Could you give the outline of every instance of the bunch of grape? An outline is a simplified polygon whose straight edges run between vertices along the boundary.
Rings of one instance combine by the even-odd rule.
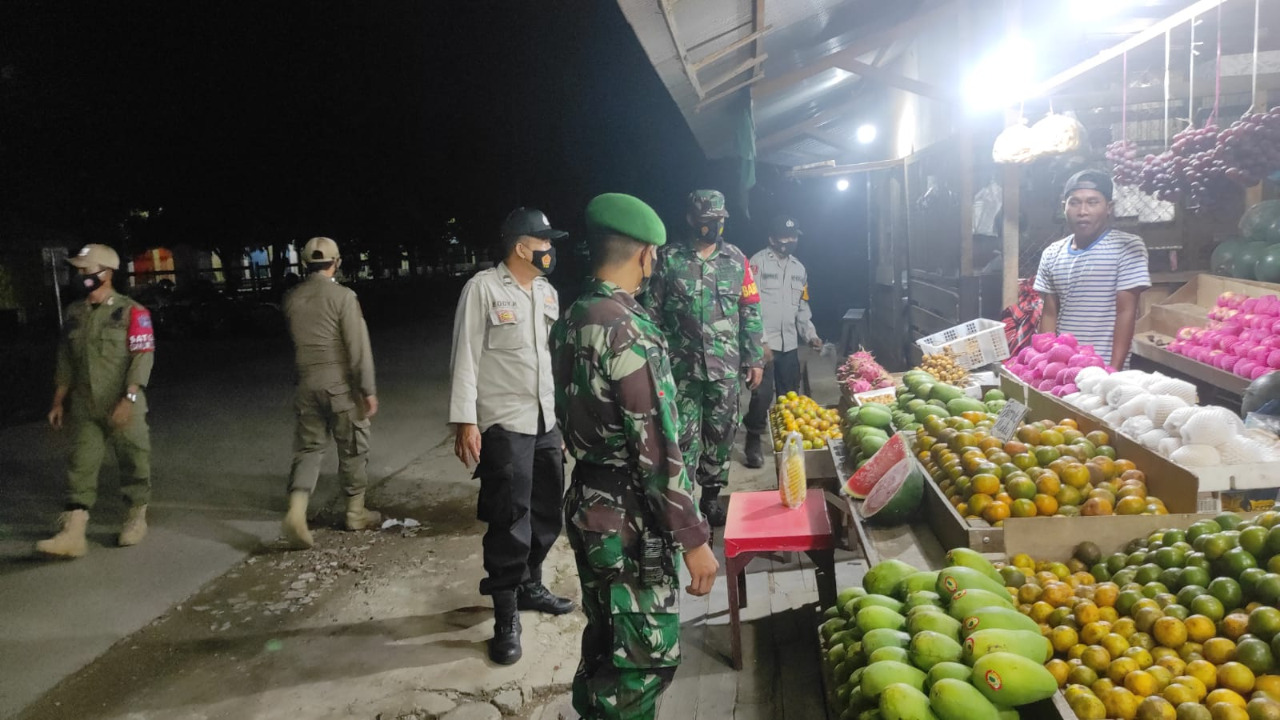
[[[1136,142],[1123,140],[1111,143],[1106,149],[1106,159],[1113,164],[1113,177],[1116,185],[1136,185],[1140,182],[1143,162],[1139,159]]]
[[[1215,124],[1201,128],[1188,127],[1174,136],[1171,149],[1160,155],[1146,155],[1140,177],[1140,189],[1165,201],[1185,199],[1188,208],[1197,209],[1219,204],[1233,188],[1226,175],[1225,151],[1219,144],[1220,130]]]
[[[1219,143],[1226,168],[1224,172],[1228,179],[1244,187],[1251,187],[1280,167],[1280,106],[1267,112],[1247,114],[1220,133]]]

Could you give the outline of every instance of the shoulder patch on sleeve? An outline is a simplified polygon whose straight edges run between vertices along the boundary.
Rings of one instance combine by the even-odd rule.
[[[746,265],[744,268],[742,291],[742,302],[749,304],[756,304],[760,301],[759,291],[750,265]]]
[[[154,329],[149,311],[144,307],[136,305],[130,308],[130,321],[127,335],[130,352],[154,352],[155,346]]]

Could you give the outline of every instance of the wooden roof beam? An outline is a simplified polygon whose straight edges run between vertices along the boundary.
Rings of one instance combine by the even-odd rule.
[[[941,100],[953,100],[958,96],[954,93],[949,92],[935,85],[918,80],[856,60],[850,59],[841,62],[840,67],[847,71],[882,84],[901,89],[925,97]]]
[[[697,73],[697,69],[692,66],[687,52],[679,39],[679,35],[672,7],[676,0],[658,0],[658,4],[665,22],[674,48],[686,75],[696,95],[701,99],[705,97],[705,93],[701,86]]]

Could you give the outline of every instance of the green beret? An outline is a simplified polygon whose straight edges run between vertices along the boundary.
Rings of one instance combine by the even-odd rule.
[[[666,227],[655,211],[647,204],[633,196],[617,193],[606,193],[596,197],[589,202],[586,211],[586,222],[589,231],[594,234],[612,234],[626,236],[646,244],[661,246],[666,242]]]

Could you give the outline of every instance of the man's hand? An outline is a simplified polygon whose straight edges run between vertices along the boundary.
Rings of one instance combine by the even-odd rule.
[[[764,362],[767,366],[773,362],[773,354],[770,348],[766,345],[763,349],[764,349]]]
[[[684,560],[691,576],[691,584],[685,589],[694,596],[705,596],[712,590],[719,566],[718,562],[708,543],[698,547],[684,553]]]
[[[130,421],[134,403],[126,398],[119,401],[111,412],[109,419],[110,426],[115,429],[120,429],[128,425]]]
[[[47,416],[50,426],[55,430],[62,430],[64,411],[63,405],[60,403],[53,406]]]
[[[823,345],[823,341],[819,338],[815,337],[810,340],[809,344],[811,348],[817,351],[821,350]]]
[[[763,368],[747,368],[747,383],[748,389],[753,390],[757,389],[763,381]]]
[[[457,423],[456,427],[455,446],[455,454],[466,467],[470,468],[473,463],[478,464],[481,450],[481,434],[475,424]]]
[[[372,418],[378,411],[379,406],[377,397],[374,395],[364,397],[364,418]]]

